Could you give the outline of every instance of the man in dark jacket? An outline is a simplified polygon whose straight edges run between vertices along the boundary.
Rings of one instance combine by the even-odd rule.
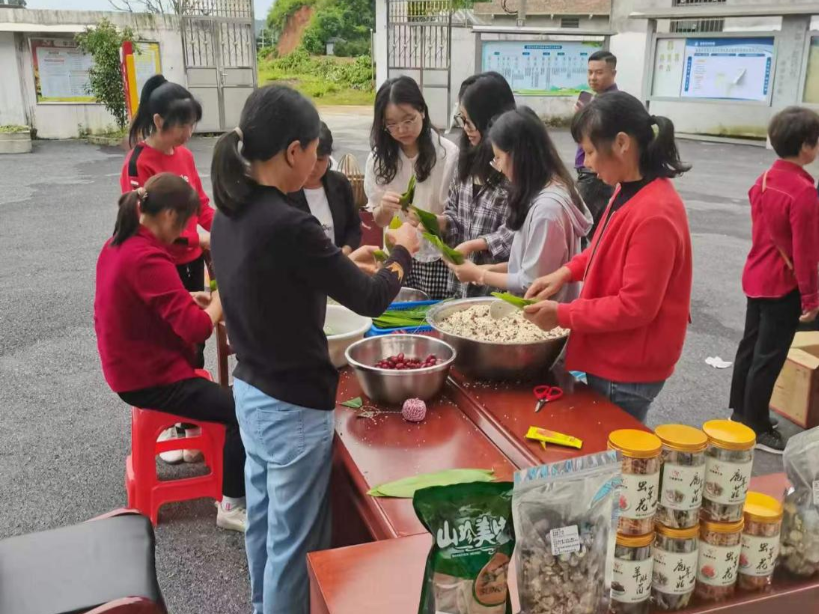
[[[358,209],[355,205],[352,187],[346,176],[340,172],[329,170],[330,157],[333,147],[333,137],[327,125],[322,121],[316,163],[302,190],[288,194],[288,200],[296,207],[316,217],[333,243],[348,255],[360,246],[362,234]]]

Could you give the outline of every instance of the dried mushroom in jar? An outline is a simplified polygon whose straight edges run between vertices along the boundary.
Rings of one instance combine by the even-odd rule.
[[[708,602],[722,601],[731,597],[735,592],[741,549],[741,534],[744,522],[741,520],[735,523],[717,523],[705,522],[701,527],[700,536],[697,579],[695,592],[698,598]]]
[[[653,562],[651,546],[654,539],[653,533],[648,535],[633,537],[617,535],[613,565],[611,589],[611,598],[609,609],[610,614],[648,614],[650,606],[650,601],[653,572]]]
[[[675,611],[687,608],[694,593],[697,573],[699,536],[699,528],[676,529],[658,525],[652,554],[654,560],[652,590],[652,601],[655,609],[663,611]]]
[[[708,439],[703,431],[686,425],[670,424],[658,426],[654,433],[663,441],[660,496],[655,521],[669,528],[682,529],[696,527],[699,522],[699,514],[705,480],[706,450]]]
[[[619,494],[619,512],[618,533],[622,535],[635,536],[652,533],[659,495],[661,454],[662,443],[659,438],[648,432],[631,429],[614,430],[609,436],[608,447],[618,451],[622,457],[622,483]]]

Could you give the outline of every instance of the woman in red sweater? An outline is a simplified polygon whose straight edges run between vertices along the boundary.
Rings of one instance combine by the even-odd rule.
[[[114,236],[105,243],[97,263],[94,316],[98,345],[104,376],[111,389],[130,405],[170,413],[189,418],[225,424],[227,428],[224,455],[223,499],[217,514],[217,525],[228,530],[244,531],[245,521],[244,448],[240,437],[233,398],[229,390],[195,375],[196,344],[201,344],[211,335],[214,325],[223,316],[219,294],[191,293],[181,283],[168,249],[178,238],[201,204],[197,194],[186,181],[173,173],[161,173],[149,179],[145,186],[121,196]]]
[[[642,422],[680,357],[689,320],[692,279],[692,246],[685,207],[670,180],[691,168],[679,159],[671,120],[650,115],[639,100],[624,92],[612,92],[596,98],[573,118],[572,137],[584,148],[586,165],[616,190],[588,248],[557,271],[536,281],[526,295],[542,301],[526,309],[527,317],[546,331],[558,326],[571,329],[566,358],[567,368],[586,372],[590,386]],[[569,282],[583,281],[580,298],[570,303],[560,304],[547,300]]]
[[[211,228],[214,211],[209,205],[209,199],[203,188],[191,151],[184,146],[190,139],[195,125],[202,118],[202,107],[183,86],[167,81],[163,75],[155,75],[146,82],[142,89],[139,107],[130,129],[129,142],[133,148],[126,157],[121,174],[121,191],[125,193],[144,185],[149,178],[163,172],[173,173],[188,181],[198,195],[199,205],[179,237],[169,248],[178,273],[186,289],[191,292],[204,291],[204,262],[203,251],[209,249]],[[160,455],[163,461],[173,464],[201,460],[201,455],[196,451],[186,450],[165,452]],[[185,424],[164,431],[159,440],[185,436]],[[195,365],[198,369],[204,367],[204,343],[197,346]]]

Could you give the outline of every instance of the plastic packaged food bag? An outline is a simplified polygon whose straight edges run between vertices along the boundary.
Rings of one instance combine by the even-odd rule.
[[[475,482],[417,490],[412,501],[417,516],[433,536],[433,545],[427,560],[418,614],[512,614],[507,583],[508,569],[515,543],[511,509],[511,482]]]
[[[513,513],[515,532],[519,536],[516,563],[521,610],[526,614],[601,614],[607,612],[609,601],[609,589],[617,523],[618,499],[617,493],[621,480],[621,461],[617,452],[609,451],[516,472],[513,499]]]
[[[800,576],[811,576],[819,571],[819,426],[791,437],[787,444],[784,454],[784,467],[792,486],[784,500],[784,514],[781,532],[781,541],[780,562],[790,572]]]

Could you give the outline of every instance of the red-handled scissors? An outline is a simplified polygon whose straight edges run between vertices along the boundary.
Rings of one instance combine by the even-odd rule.
[[[534,388],[534,395],[538,400],[536,405],[535,412],[538,413],[543,407],[547,403],[561,398],[564,394],[563,390],[555,386],[541,385]]]

